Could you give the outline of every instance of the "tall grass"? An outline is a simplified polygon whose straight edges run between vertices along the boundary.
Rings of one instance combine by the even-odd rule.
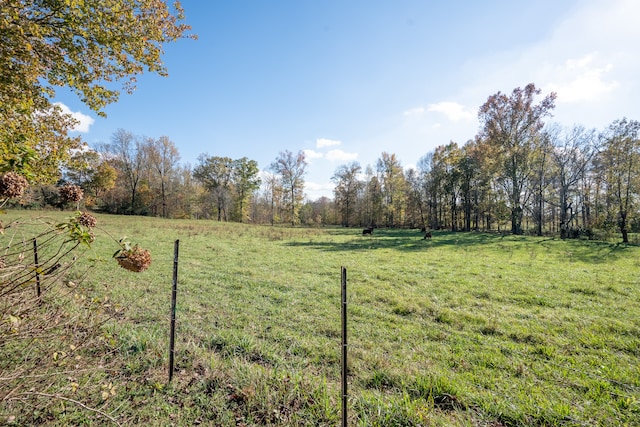
[[[455,425],[638,425],[640,414],[640,247],[609,243],[473,233],[436,233],[429,242],[412,230],[375,230],[373,236],[362,236],[360,230],[287,228],[212,222],[98,215],[100,229],[117,238],[124,236],[152,251],[153,263],[147,271],[137,274],[122,270],[111,258],[114,241],[101,235],[73,274],[86,275],[80,284],[87,297],[107,302],[116,316],[101,329],[105,344],[110,346],[117,369],[104,371],[99,381],[110,390],[107,395],[82,394],[82,385],[70,395],[109,415],[123,425],[339,425],[340,414],[340,265],[348,269],[350,425],[384,426]],[[167,383],[169,316],[173,259],[173,241],[180,240],[176,369],[173,383]],[[113,423],[110,419],[72,404],[47,409],[42,419],[57,423]],[[29,415],[10,406],[0,417],[28,424]]]

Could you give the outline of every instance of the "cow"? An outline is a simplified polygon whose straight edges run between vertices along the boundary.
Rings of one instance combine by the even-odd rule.
[[[425,239],[430,239],[432,238],[432,234],[431,231],[429,231],[425,233],[424,238]]]
[[[369,227],[364,229],[363,228],[362,235],[372,235],[373,231],[373,227]]]

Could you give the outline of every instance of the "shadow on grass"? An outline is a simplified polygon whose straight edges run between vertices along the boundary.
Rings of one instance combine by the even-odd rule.
[[[499,234],[471,232],[467,233],[445,232],[434,232],[432,239],[423,239],[424,233],[415,230],[397,229],[375,229],[373,235],[361,235],[359,230],[353,229],[353,239],[346,241],[314,241],[304,242],[300,241],[286,242],[285,245],[293,247],[303,247],[327,251],[364,251],[382,249],[391,249],[401,251],[426,251],[434,248],[448,246],[458,246],[465,247],[489,244],[502,238]],[[340,233],[343,237],[346,233]]]
[[[602,263],[632,255],[633,246],[627,244],[588,240],[580,240],[568,239],[564,240],[556,239],[547,239],[539,241],[539,244],[545,247],[546,250],[558,252],[558,255],[571,260],[576,260],[589,263]]]
[[[361,235],[361,230],[353,229],[353,238],[347,241],[290,241],[283,244],[292,247],[302,247],[326,251],[367,251],[384,249],[411,252],[427,251],[438,248],[451,247],[458,247],[462,249],[479,248],[494,249],[507,251],[517,249],[530,250],[533,244],[552,254],[555,253],[558,257],[590,263],[600,263],[627,256],[631,247],[625,244],[586,240],[562,240],[558,238],[508,235],[486,232],[463,232],[435,231],[431,239],[423,239],[423,233],[415,230],[399,229],[375,229],[373,235]],[[349,232],[345,232],[331,234],[345,236]]]

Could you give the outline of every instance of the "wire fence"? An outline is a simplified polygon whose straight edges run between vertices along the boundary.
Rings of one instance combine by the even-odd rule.
[[[63,243],[63,234],[58,230],[50,229],[31,240],[14,239],[3,250],[3,254],[0,258],[0,278],[3,286],[0,290],[0,297],[5,305],[1,309],[7,310],[7,304],[24,304],[21,308],[12,307],[12,313],[23,313],[54,288],[54,284],[60,281],[69,271],[75,246],[73,242]],[[490,336],[484,336],[464,330],[451,329],[447,331],[449,341],[460,341],[481,347],[489,347],[507,357],[516,356],[521,359],[563,372],[568,371],[613,386],[618,389],[606,388],[602,390],[615,398],[630,398],[640,401],[640,389],[637,378],[629,378],[629,381],[622,381],[577,367],[567,358],[556,355],[553,359],[533,352],[525,352],[513,346],[506,345]],[[363,344],[369,338],[350,334],[350,341],[347,345],[347,315],[348,309],[368,308],[366,304],[354,303],[347,298],[347,285],[346,270],[343,266],[341,270],[341,317],[342,339],[339,347],[341,355],[341,400],[343,404],[343,426],[346,426],[348,403],[357,397],[347,395],[347,380],[355,380],[347,370],[347,349],[352,360],[359,357],[353,350],[364,352],[370,351],[369,347]],[[176,305],[178,277],[178,242],[176,240],[173,259],[173,278],[171,315],[165,317],[170,323],[169,381],[172,377],[176,318]],[[579,419],[572,415],[568,415],[566,420],[574,425],[595,427],[596,423]],[[509,400],[513,397],[494,389],[489,392],[497,399]],[[475,382],[467,382],[469,386],[481,393],[487,393],[487,388]],[[543,380],[554,381],[559,385],[566,386],[566,379],[551,376]],[[433,327],[434,321],[425,318],[420,325],[425,328]],[[11,328],[11,320],[0,323],[1,328]],[[357,316],[350,317],[351,326],[359,320]],[[137,300],[143,301],[146,294],[142,293]],[[452,347],[451,343],[442,342],[440,345]],[[55,290],[70,291],[56,286]],[[544,408],[537,406],[537,410],[544,411]]]
[[[605,392],[613,397],[625,399],[630,398],[636,401],[640,401],[640,388],[635,383],[619,381],[593,372],[578,368],[569,361],[562,363],[541,355],[537,358],[535,352],[523,352],[511,346],[502,345],[496,340],[489,341],[487,337],[479,338],[476,334],[472,334],[463,330],[449,331],[451,340],[463,340],[468,343],[481,347],[489,347],[506,356],[516,356],[531,363],[553,368],[560,372],[570,371],[603,383],[612,385],[623,391],[621,392],[607,388]],[[353,303],[348,303],[347,292],[347,275],[346,268],[341,267],[340,277],[341,289],[341,335],[340,349],[341,371],[340,378],[342,422],[343,427],[347,427],[349,398],[348,391],[348,383],[355,379],[348,370],[347,356],[348,350],[358,349],[364,352],[369,351],[368,346],[360,345],[368,337],[356,337],[354,341],[347,343],[347,333],[349,328],[347,322],[348,307]],[[597,426],[597,422],[581,420],[570,414],[564,416],[564,421],[576,426]],[[510,401],[514,397],[493,388],[490,393],[498,400]],[[539,381],[540,385],[545,382],[554,381],[562,386],[567,386],[566,379],[551,377]],[[487,387],[474,382],[466,383],[480,393],[487,393]],[[431,398],[440,399],[449,404],[457,398],[450,396],[431,396]],[[175,319],[175,299],[172,305],[172,326]],[[541,413],[548,409],[528,403]],[[174,289],[178,266],[175,260],[174,265]],[[423,326],[428,327],[434,324],[425,320]],[[174,351],[172,342],[170,352]]]

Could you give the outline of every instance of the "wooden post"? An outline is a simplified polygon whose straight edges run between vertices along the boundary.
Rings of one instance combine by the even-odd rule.
[[[40,280],[39,267],[38,254],[37,241],[34,237],[33,242],[34,261],[35,267],[36,291],[38,299],[41,297],[41,291]]]
[[[175,339],[176,308],[177,292],[178,266],[179,240],[176,240],[174,244],[173,278],[172,291],[171,313],[170,336],[169,366],[169,382],[173,381],[172,380],[174,368]]]
[[[342,302],[341,306],[342,308],[342,339],[342,427],[347,427],[347,402],[348,398],[347,387],[347,377],[348,373],[347,366],[347,272],[345,267],[341,267],[341,288]]]

